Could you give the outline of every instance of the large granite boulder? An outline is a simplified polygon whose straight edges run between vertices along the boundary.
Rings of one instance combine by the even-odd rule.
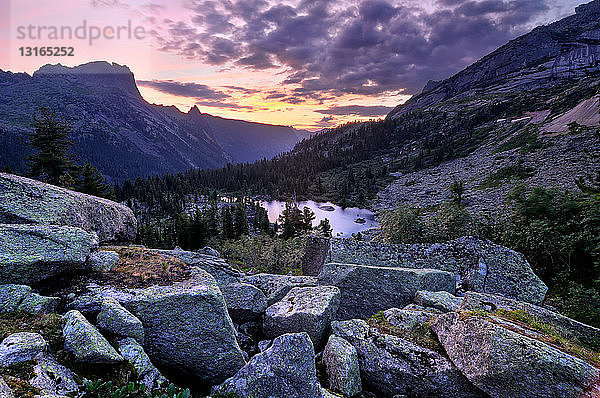
[[[63,328],[63,333],[65,349],[73,354],[76,361],[84,363],[99,364],[114,364],[123,361],[123,359],[95,327],[87,321],[83,315],[77,311],[73,310],[68,312],[64,315],[65,325]]]
[[[334,320],[340,303],[340,292],[338,288],[330,286],[320,286],[318,287],[296,287],[291,289],[282,300],[267,308],[263,328],[266,335],[271,338],[288,333],[307,332],[315,346],[322,347],[324,334],[329,328],[331,321]]]
[[[491,242],[473,237],[463,237],[450,242],[439,244],[406,244],[400,245],[361,241],[350,239],[332,239],[328,262],[358,264],[381,267],[388,267],[437,269],[454,273],[457,277],[457,291],[461,292],[469,290],[500,295],[522,301],[538,304],[542,302],[548,288],[533,272],[529,264],[522,254]]]
[[[245,363],[242,352],[236,340],[234,326],[228,314],[225,301],[214,278],[203,270],[197,270],[192,280],[168,286],[155,286],[144,289],[133,289],[124,294],[115,293],[115,297],[122,305],[142,322],[145,334],[144,347],[152,361],[212,384],[219,383],[236,373]],[[106,295],[112,294],[107,291]]]
[[[262,273],[259,274],[243,277],[242,282],[256,286],[263,291],[267,298],[268,305],[271,305],[279,301],[294,287],[306,287],[317,286],[317,278],[310,276],[279,275]]]
[[[241,323],[252,321],[259,320],[262,315],[265,311],[267,307],[267,300],[264,293],[259,289],[253,285],[240,283],[234,283],[229,285],[221,286],[220,288],[226,302],[229,314],[234,322]]]
[[[567,317],[543,307],[524,302],[522,302],[495,295],[485,294],[474,292],[467,292],[464,297],[461,308],[461,310],[480,310],[490,312],[501,310],[512,312],[520,312],[524,313],[540,322],[550,325],[556,329],[562,336],[577,340],[600,349],[600,329],[585,324]]]
[[[127,338],[119,341],[119,352],[133,367],[136,371],[138,381],[146,385],[149,391],[158,388],[168,381],[152,363],[140,344],[134,338]]]
[[[137,222],[133,212],[128,208],[112,201],[76,192],[15,175],[0,173],[0,223],[21,224],[42,224],[77,227],[89,232],[96,232],[101,243],[112,242],[129,242],[135,240]]]
[[[97,249],[98,243],[96,235],[77,228],[40,225],[22,225],[0,224],[0,284],[33,284],[59,274],[86,269],[86,261],[91,252]]]
[[[110,297],[104,299],[99,313],[97,317],[97,326],[100,330],[108,332],[113,335],[123,337],[129,337],[133,338],[142,344],[144,341],[144,329],[141,321],[136,317],[120,305],[118,301]]]
[[[415,308],[418,306],[413,306],[411,307],[405,307],[401,309],[395,308],[388,309],[383,312],[383,317],[391,326],[410,330],[428,321],[429,319],[437,317],[441,312],[437,310],[433,310],[421,307],[422,308]]]
[[[322,360],[326,370],[330,390],[341,394],[346,397],[350,397],[360,392],[362,388],[357,350],[352,345],[342,338],[335,335],[331,335],[324,349]]]
[[[339,288],[341,292],[340,306],[337,315],[337,320],[345,320],[355,318],[365,319],[380,311],[395,307],[402,307],[412,302],[416,292],[421,290],[444,291],[455,293],[455,276],[451,272],[429,269],[417,269],[371,266],[349,264],[327,263],[318,277],[319,284],[335,286]]]
[[[400,337],[382,333],[371,327],[363,320],[354,319],[340,322],[334,321],[331,326],[333,334],[345,340],[354,346],[357,351],[363,386],[365,390],[374,392],[381,396],[390,398],[397,395],[421,397],[444,397],[451,398],[482,397],[486,396],[471,384],[449,360],[438,353],[419,346]]]
[[[445,312],[452,312],[457,310],[461,306],[463,299],[460,297],[455,296],[445,291],[436,292],[428,291],[419,291],[415,294],[414,302],[421,307],[432,308]]]
[[[315,365],[315,356],[314,349],[309,336],[305,333],[287,334],[274,339],[272,346],[265,351],[256,355],[241,369],[233,376],[220,385],[213,388],[213,394],[221,394],[225,397],[227,393],[240,398],[259,398],[282,397],[307,398],[323,398],[323,393],[318,380]]]
[[[323,264],[325,264],[330,248],[330,239],[325,237],[312,234],[306,237],[305,253],[302,258],[302,275],[316,276],[321,272]]]
[[[19,285],[10,284],[6,285],[0,285],[0,313],[5,312],[5,313],[19,311],[19,312],[34,313],[54,313],[60,302],[60,298],[43,296],[33,292],[31,287],[24,285]]]
[[[119,260],[119,255],[117,252],[105,250],[98,250],[90,255],[88,259],[88,269],[99,272],[105,272],[110,271],[117,267]]]
[[[24,362],[31,361],[40,353],[45,352],[49,346],[41,334],[35,333],[22,332],[9,335],[0,344],[0,367],[8,367],[20,364]]]
[[[77,377],[71,370],[60,364],[50,355],[46,353],[40,353],[35,359],[36,363],[33,370],[35,376],[29,382],[31,386],[38,388],[43,397],[67,396],[69,394],[77,393],[79,389],[79,385],[77,381]]]
[[[156,252],[165,255],[175,257],[191,267],[201,269],[205,271],[214,277],[219,287],[220,287],[239,282],[243,275],[240,271],[236,270],[230,266],[226,260],[211,255],[198,252],[185,251],[179,248],[172,250],[153,250]]]
[[[600,393],[600,371],[590,364],[544,342],[544,336],[519,324],[492,318],[467,314],[449,313],[440,316],[432,326],[450,359],[471,382],[493,397],[543,398],[562,397],[597,397]]]

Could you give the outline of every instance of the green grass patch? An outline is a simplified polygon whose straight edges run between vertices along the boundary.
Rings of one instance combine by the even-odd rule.
[[[494,154],[504,152],[510,150],[519,148],[522,153],[529,153],[539,149],[543,148],[543,143],[538,139],[537,128],[533,128],[529,127],[524,129],[514,136],[508,139],[498,146],[493,152]]]
[[[494,188],[501,186],[505,181],[510,180],[523,180],[532,176],[535,174],[535,168],[529,166],[525,166],[520,163],[516,164],[503,167],[489,176],[483,180],[479,186],[479,189]]]
[[[442,347],[433,331],[431,329],[431,325],[427,322],[419,324],[409,329],[395,326],[388,322],[383,312],[379,312],[367,320],[367,323],[382,333],[399,337],[415,344],[433,351],[447,357],[447,355]]]

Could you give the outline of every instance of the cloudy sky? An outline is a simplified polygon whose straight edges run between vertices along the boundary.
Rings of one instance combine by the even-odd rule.
[[[106,60],[128,65],[135,75],[144,98],[150,102],[175,105],[185,112],[195,104],[204,112],[221,116],[314,129],[331,126],[348,121],[382,117],[393,107],[419,91],[428,80],[448,77],[509,40],[530,30],[537,25],[554,21],[572,13],[579,0],[407,0],[179,0],[149,2],[145,0],[55,0],[50,8],[41,0],[0,0],[0,7],[3,11],[0,21],[0,69],[31,73],[44,63],[60,63],[71,66],[94,60]],[[19,47],[41,45],[73,46],[74,57],[21,56]],[[79,27],[85,23],[87,38],[49,37],[49,28],[39,31],[39,27]],[[109,33],[90,42],[92,26]],[[139,26],[145,34],[132,38],[131,31]],[[122,26],[118,39],[113,35]]]

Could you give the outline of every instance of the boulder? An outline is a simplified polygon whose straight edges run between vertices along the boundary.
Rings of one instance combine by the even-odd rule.
[[[77,227],[89,232],[95,232],[98,236],[100,243],[115,242],[129,242],[135,240],[137,221],[132,211],[128,208],[112,201],[61,188],[26,178],[8,174],[0,173],[0,223],[21,224],[40,224]]]
[[[99,313],[97,317],[97,327],[101,330],[106,331],[116,336],[133,338],[142,344],[144,341],[144,329],[141,321],[136,317],[120,305],[118,301],[110,297],[104,299]]]
[[[600,371],[593,366],[558,349],[545,343],[542,335],[539,339],[530,337],[536,333],[527,331],[516,324],[502,323],[487,317],[474,316],[467,314],[449,313],[440,316],[432,326],[450,359],[472,383],[488,394],[494,397],[542,398],[561,397],[599,397],[600,391],[598,381],[600,377]]]
[[[256,286],[263,291],[267,298],[268,305],[271,305],[279,301],[294,287],[312,287],[317,286],[317,278],[310,276],[302,276],[280,275],[262,273],[242,278],[242,282]]]
[[[119,255],[117,252],[104,250],[100,250],[91,254],[88,260],[88,268],[94,271],[101,271],[105,272],[110,271],[116,268],[118,264],[119,259]]]
[[[119,352],[133,367],[137,373],[138,381],[146,385],[149,391],[159,388],[168,381],[152,363],[140,344],[134,338],[127,338],[119,341]]]
[[[553,327],[565,337],[577,340],[600,349],[600,329],[587,325],[540,306],[518,301],[495,295],[467,292],[464,298],[461,309],[464,310],[480,310],[491,312],[499,310],[523,312],[543,323],[549,324]]]
[[[423,307],[434,308],[446,313],[455,311],[461,306],[463,299],[459,297],[455,296],[448,292],[444,291],[433,292],[429,291],[418,291],[415,296],[414,301],[417,304]]]
[[[206,246],[203,248],[198,250],[197,252],[200,254],[206,255],[214,257],[219,258],[221,257],[220,253],[216,250],[215,249],[208,246]]]
[[[455,284],[455,276],[450,272],[428,269],[418,269],[383,267],[348,264],[329,263],[325,265],[323,270],[318,277],[319,284],[337,286],[341,292],[341,301],[337,316],[338,321],[356,318],[366,319],[380,311],[395,307],[402,307],[411,302],[418,290],[447,291],[454,294]]]
[[[357,350],[345,340],[335,335],[331,335],[327,343],[323,352],[323,363],[326,369],[329,387],[332,391],[340,393],[346,397],[350,397],[358,393],[362,390]]]
[[[264,293],[259,289],[253,285],[240,283],[229,284],[220,288],[226,302],[229,314],[234,322],[241,323],[258,320],[265,311],[267,307],[267,300]]]
[[[126,294],[117,295],[116,299],[142,322],[145,334],[144,348],[154,363],[161,364],[209,383],[217,384],[236,373],[245,363],[242,352],[235,338],[235,329],[227,311],[225,301],[214,278],[203,270],[198,270],[193,280],[179,283],[169,286],[155,286],[144,289],[132,289]]]
[[[35,376],[29,381],[30,385],[40,389],[40,393],[43,395],[56,396],[54,395],[64,396],[78,392],[79,386],[76,380],[76,375],[66,367],[58,363],[51,355],[44,353],[40,353],[35,359],[36,363],[33,370]]]
[[[82,314],[77,311],[73,310],[68,312],[64,315],[65,323],[63,330],[63,335],[65,342],[65,349],[74,354],[76,361],[85,363],[100,364],[113,364],[123,361],[123,359],[93,325],[88,322]]]
[[[411,329],[427,321],[433,317],[437,317],[439,314],[431,312],[424,308],[422,310],[414,309],[405,309],[391,308],[383,312],[383,315],[386,321],[392,326],[405,329]]]
[[[271,345],[272,344],[272,340],[263,340],[258,342],[257,347],[259,352],[263,352],[267,350]]]
[[[14,398],[14,395],[11,389],[8,385],[4,380],[4,379],[1,374],[0,377],[0,397],[7,398]]]
[[[287,333],[307,332],[315,346],[322,347],[324,335],[335,316],[340,303],[340,292],[338,288],[330,286],[320,286],[318,287],[296,287],[291,289],[282,300],[267,308],[263,328],[267,337],[273,338]]]
[[[43,336],[37,333],[32,333],[23,332],[12,334],[5,338],[0,345],[0,367],[8,367],[20,364],[28,361],[32,361],[38,354],[47,350],[48,345]]]
[[[240,398],[258,398],[281,397],[308,398],[322,398],[323,394],[317,376],[315,365],[315,356],[314,349],[309,336],[305,333],[287,334],[274,339],[272,346],[262,353],[256,355],[242,368],[233,376],[220,385],[213,388],[212,394],[232,394]]]
[[[19,285],[9,284],[7,285],[0,285],[0,313],[5,312],[12,312],[19,311],[29,313],[54,313],[60,302],[60,298],[42,296],[33,292],[31,287],[24,285]]]
[[[355,347],[358,356],[363,388],[376,393],[380,396],[389,397],[400,395],[422,397],[444,397],[453,398],[482,397],[486,396],[471,384],[450,361],[438,353],[419,346],[399,337],[378,332],[375,328],[370,328],[366,322],[362,320],[355,319],[341,322],[332,322],[332,330],[333,334],[344,339]]]
[[[548,288],[533,272],[529,264],[523,255],[487,240],[471,237],[463,237],[452,241],[441,244],[408,244],[400,245],[335,238],[331,242],[331,249],[328,258],[329,262],[359,264],[381,267],[420,268],[437,269],[454,273],[457,277],[457,289],[459,293],[470,290],[485,293],[496,294],[522,301],[538,304],[542,302]]]
[[[38,225],[16,225],[0,224],[0,284],[32,284],[56,275],[74,271],[86,269],[86,261],[91,252],[98,248],[98,244],[96,234],[86,232],[79,228]]]
[[[327,258],[330,248],[330,239],[325,237],[314,235],[308,235],[306,239],[305,252],[302,258],[302,275],[316,276],[321,272],[323,265],[327,262]]]
[[[204,271],[213,276],[219,287],[225,286],[229,284],[239,283],[243,275],[240,271],[234,269],[228,264],[226,260],[198,252],[185,251],[178,248],[173,250],[153,250],[156,252],[165,255],[174,257],[182,261],[194,269],[199,269]]]

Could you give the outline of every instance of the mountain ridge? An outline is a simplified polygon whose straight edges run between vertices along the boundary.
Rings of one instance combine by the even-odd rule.
[[[183,112],[177,108],[148,103],[141,95],[137,87],[134,75],[128,67],[104,61],[96,61],[69,68],[60,64],[43,66],[31,75],[0,70],[0,94],[4,100],[0,107],[0,145],[9,149],[0,155],[0,165],[8,166],[17,171],[24,171],[26,157],[30,150],[25,143],[25,137],[29,134],[32,115],[38,112],[40,107],[49,107],[72,123],[75,159],[81,162],[89,160],[111,181],[184,171],[190,168],[210,168],[221,167],[229,163],[246,162],[269,158],[292,148],[302,137],[294,128],[222,118],[216,127],[211,121],[214,116],[203,113]]]

